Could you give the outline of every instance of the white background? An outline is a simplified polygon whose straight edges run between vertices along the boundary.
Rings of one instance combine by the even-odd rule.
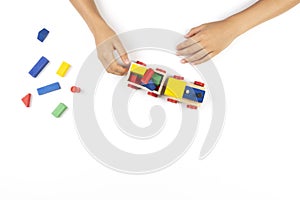
[[[299,38],[300,32],[298,28],[300,7],[296,7],[283,15],[252,30],[240,37],[228,48],[213,59],[223,80],[227,101],[226,121],[221,139],[213,152],[204,161],[197,160],[203,139],[203,135],[198,137],[191,148],[182,159],[172,166],[160,172],[148,175],[135,176],[117,173],[101,165],[89,155],[81,143],[74,125],[72,111],[72,95],[69,91],[69,87],[74,84],[81,65],[94,48],[94,41],[86,25],[68,1],[26,0],[28,1],[2,1],[0,8],[1,32],[0,42],[1,54],[0,65],[2,70],[0,74],[1,87],[0,166],[0,199],[129,199],[192,199],[299,199],[300,162],[299,127],[300,100],[299,89]],[[185,33],[189,28],[207,22],[221,19],[246,6],[250,2],[233,0],[222,3],[216,0],[208,1],[189,0],[181,1],[140,1],[136,0],[122,1],[113,0],[108,2],[100,1],[99,6],[109,23],[119,32],[148,27],[163,28]],[[51,62],[36,80],[27,75],[31,67],[44,54]],[[35,89],[40,86],[60,80],[63,90],[43,96],[37,96]],[[50,113],[61,100],[70,107],[61,119],[53,118]],[[55,73],[62,60],[72,63],[72,67],[65,78],[58,77]],[[36,39],[36,33],[45,26],[51,32],[43,44]],[[32,108],[25,108],[20,99],[29,92],[33,93]],[[106,74],[107,82],[120,79]]]

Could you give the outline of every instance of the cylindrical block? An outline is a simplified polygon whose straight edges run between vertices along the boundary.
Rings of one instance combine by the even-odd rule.
[[[71,92],[75,93],[79,93],[80,92],[80,88],[75,86],[72,86],[71,88]]]

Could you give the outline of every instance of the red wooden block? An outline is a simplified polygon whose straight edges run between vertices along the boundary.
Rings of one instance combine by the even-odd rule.
[[[129,80],[130,82],[137,83],[137,79],[139,77],[136,75],[130,75]]]
[[[137,64],[141,65],[146,66],[146,64],[140,61],[136,61]]]
[[[158,94],[152,92],[148,92],[147,94],[154,97],[158,97]]]
[[[174,75],[173,78],[180,80],[184,80],[184,77],[176,75]]]
[[[192,105],[187,105],[187,108],[193,109],[197,109],[199,107]]]
[[[81,91],[79,87],[73,86],[72,86],[70,90],[71,90],[71,92],[75,93],[79,93]]]
[[[31,95],[29,92],[27,95],[22,98],[22,102],[24,103],[26,107],[30,107]]]
[[[173,103],[178,103],[178,101],[170,98],[167,98],[167,101]]]
[[[204,87],[205,84],[201,82],[197,81],[195,81],[194,84],[199,86]]]
[[[162,69],[158,68],[155,69],[158,71],[164,73],[166,73],[166,71]]]
[[[147,70],[144,75],[142,79],[141,80],[142,83],[144,84],[148,84],[148,83],[152,77],[154,73],[154,70],[150,68],[148,69]]]

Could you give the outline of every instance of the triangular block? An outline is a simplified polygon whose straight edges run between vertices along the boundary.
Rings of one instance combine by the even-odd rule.
[[[26,107],[30,107],[31,98],[31,94],[29,92],[27,95],[22,98],[22,100],[24,104]]]

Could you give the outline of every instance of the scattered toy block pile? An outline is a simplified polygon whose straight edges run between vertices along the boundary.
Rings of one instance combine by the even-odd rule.
[[[34,78],[38,77],[38,75],[42,72],[49,62],[49,60],[45,57],[43,55],[31,69],[28,73]],[[53,83],[39,88],[37,88],[37,91],[38,95],[42,95],[62,89],[58,81]],[[71,65],[67,62],[63,61],[56,73],[58,75],[61,77],[65,77],[65,76]],[[59,103],[52,113],[53,117],[59,118],[67,108],[67,106],[63,103]],[[46,29],[44,28],[38,32],[38,34],[37,39],[42,42],[46,39],[49,33],[50,32]],[[24,104],[27,108],[31,106],[31,100],[32,96],[31,93],[29,93],[21,99]],[[74,93],[78,93],[82,90],[80,88],[76,86],[72,86],[70,91]]]

